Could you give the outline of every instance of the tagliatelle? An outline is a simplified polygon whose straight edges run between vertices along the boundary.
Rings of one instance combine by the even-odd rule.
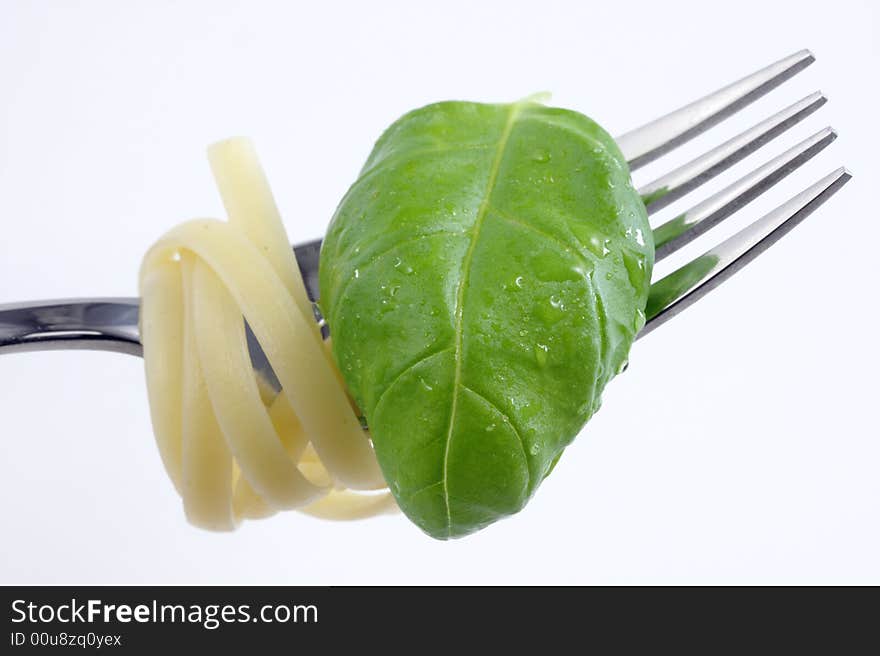
[[[208,155],[228,216],[228,222],[206,219],[189,221],[168,231],[145,255],[140,274],[141,330],[152,421],[162,460],[193,524],[215,530],[232,530],[241,519],[268,516],[279,510],[296,509],[330,519],[354,519],[382,513],[397,508],[383,480],[368,436],[362,428],[314,316],[299,269],[270,190],[250,141],[236,137],[210,147]],[[278,393],[254,372],[247,345],[244,319],[249,324],[283,389]]]

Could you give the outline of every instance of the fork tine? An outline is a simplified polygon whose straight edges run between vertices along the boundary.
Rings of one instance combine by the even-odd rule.
[[[646,325],[637,337],[644,336],[698,300],[727,279],[785,235],[835,193],[852,177],[845,168],[839,168],[813,185],[734,235],[651,286],[646,309]]]
[[[759,98],[812,63],[815,58],[809,50],[802,50],[713,93],[617,138],[617,142],[633,170],[656,159],[711,127]]]
[[[660,261],[710,229],[762,194],[834,141],[838,134],[829,126],[810,137],[688,210],[654,229],[655,261]]]
[[[704,154],[639,189],[650,215],[666,206],[715,177],[793,126],[822,106],[827,100],[821,92],[816,92],[793,104]]]

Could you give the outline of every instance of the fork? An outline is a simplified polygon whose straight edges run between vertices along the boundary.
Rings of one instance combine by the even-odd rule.
[[[844,185],[852,176],[845,168],[838,168],[762,217],[652,285],[645,312],[646,322],[638,337],[646,335],[708,293],[790,231]],[[62,349],[88,349],[142,355],[139,328],[139,298],[87,298],[0,305],[0,353]],[[810,51],[802,50],[616,139],[632,171],[660,157],[726,119],[810,65],[815,59]],[[653,230],[658,262],[744,207],[830,144],[837,137],[833,129],[826,127]],[[818,91],[785,108],[738,135],[639,189],[649,215],[676,201],[745,158],[821,107],[827,99]],[[318,268],[321,240],[314,240],[293,247],[311,301],[318,301]],[[253,334],[247,329],[248,342],[253,364],[276,388],[280,386]],[[327,336],[327,329],[316,307],[315,314]]]

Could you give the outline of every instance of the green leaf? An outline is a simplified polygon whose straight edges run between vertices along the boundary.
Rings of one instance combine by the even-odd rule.
[[[321,304],[331,329],[335,356],[351,393],[366,416],[382,470],[402,510],[427,533],[440,539],[468,534],[522,508],[559,455],[598,407],[603,386],[624,366],[633,337],[641,330],[653,261],[653,243],[644,206],[632,186],[624,158],[610,136],[584,115],[527,101],[506,105],[446,102],[418,109],[397,120],[379,139],[361,173],[338,207],[323,245],[320,270]]]

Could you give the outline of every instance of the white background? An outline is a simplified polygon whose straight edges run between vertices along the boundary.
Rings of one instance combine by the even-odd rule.
[[[880,583],[880,445],[878,439],[877,255],[879,242],[877,136],[878,11],[874,2],[551,2],[334,3],[202,2],[39,2],[3,0],[0,17],[0,303],[39,298],[135,294],[139,258],[155,238],[181,219],[222,214],[203,153],[207,143],[240,133],[254,137],[294,241],[318,237],[382,129],[407,109],[446,98],[507,102],[543,89],[554,92],[553,103],[583,111],[617,134],[801,48],[813,48],[818,63],[728,123],[635,177],[638,184],[820,87],[831,100],[825,108],[725,176],[725,182],[830,123],[840,130],[838,142],[739,216],[746,222],[843,163],[854,171],[854,181],[793,233],[702,302],[633,347],[630,369],[608,388],[603,406],[523,513],[451,544],[430,540],[400,515],[352,524],[327,523],[292,513],[245,525],[234,534],[210,534],[189,526],[159,460],[151,433],[140,359],[120,355],[79,352],[0,355],[0,583],[868,583]],[[689,258],[738,224],[734,221],[685,253]]]

